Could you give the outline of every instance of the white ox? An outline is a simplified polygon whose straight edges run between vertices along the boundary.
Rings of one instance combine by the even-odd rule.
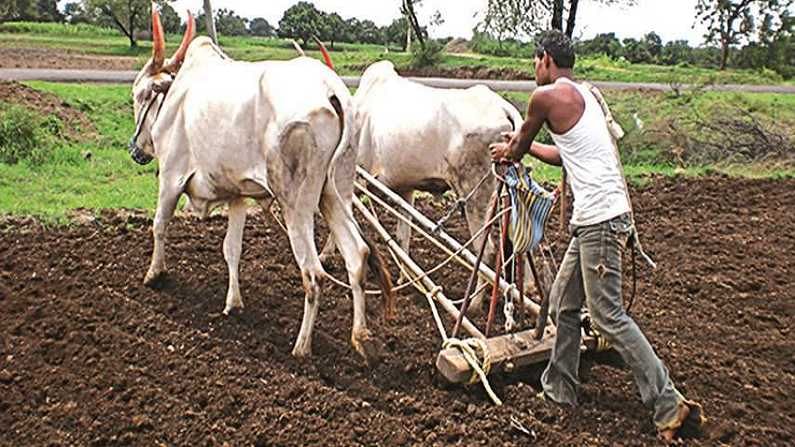
[[[432,88],[401,78],[390,61],[381,61],[368,67],[361,78],[360,85],[354,97],[355,109],[355,131],[352,144],[358,147],[358,164],[412,204],[415,190],[437,193],[452,189],[460,199],[470,194],[491,170],[490,144],[501,139],[501,133],[515,131],[524,119],[514,106],[485,86],[477,86],[463,90]],[[490,198],[495,190],[495,179],[489,175],[485,182],[479,186],[465,206],[465,212],[470,234],[474,235],[484,223]],[[400,220],[395,233],[405,251],[409,250],[411,228]],[[479,310],[483,294],[479,294],[470,308],[474,313]],[[322,258],[328,256],[333,249],[330,240],[324,248]],[[490,243],[485,258],[489,259],[494,250]]]
[[[238,266],[246,214],[245,197],[260,200],[275,196],[282,208],[292,250],[301,272],[305,294],[304,318],[292,353],[299,357],[311,354],[311,334],[319,306],[321,280],[325,274],[320,262],[314,240],[314,213],[322,213],[344,258],[353,296],[354,310],[352,341],[354,347],[367,361],[377,354],[376,344],[366,327],[363,282],[367,271],[365,260],[375,275],[384,294],[387,313],[393,305],[389,275],[378,252],[359,232],[351,211],[356,153],[349,149],[352,120],[352,98],[340,78],[326,66],[312,59],[300,58],[290,61],[249,63],[231,60],[206,37],[193,40],[194,22],[190,17],[182,44],[173,58],[164,61],[164,38],[158,14],[153,12],[153,57],[140,72],[133,86],[134,107],[137,129],[130,146],[131,157],[141,165],[156,157],[159,162],[159,198],[153,225],[154,248],[145,283],[152,284],[166,271],[164,249],[167,223],[172,216],[180,196],[186,193],[193,209],[204,215],[214,206],[227,203],[229,224],[222,249],[229,268],[229,286],[224,312],[243,306],[238,283]]]

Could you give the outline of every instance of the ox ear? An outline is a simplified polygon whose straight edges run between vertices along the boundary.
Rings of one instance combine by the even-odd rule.
[[[153,47],[152,60],[152,64],[150,67],[150,73],[155,74],[162,69],[165,58],[165,42],[163,28],[161,23],[160,16],[155,3],[152,3],[152,42]]]
[[[179,48],[169,62],[166,70],[173,73],[179,70],[185,59],[190,44],[195,36],[195,19],[189,10],[188,12],[185,32]]]

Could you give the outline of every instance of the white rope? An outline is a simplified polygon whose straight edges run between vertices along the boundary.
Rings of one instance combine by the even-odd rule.
[[[464,358],[473,370],[473,374],[468,383],[473,384],[479,381],[483,384],[484,388],[491,399],[496,405],[501,406],[502,402],[492,389],[488,380],[487,376],[491,369],[491,356],[485,341],[474,338],[470,338],[463,340],[455,338],[449,338],[443,342],[443,348],[456,348],[461,352]],[[478,358],[478,350],[481,353],[482,361]]]

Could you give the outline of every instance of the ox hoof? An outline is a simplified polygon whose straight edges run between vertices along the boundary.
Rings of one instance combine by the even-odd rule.
[[[293,348],[292,352],[292,356],[298,359],[306,359],[310,357],[311,355],[311,348],[307,347],[305,348],[300,348],[297,346]]]
[[[155,271],[150,270],[146,275],[144,279],[143,284],[148,287],[156,288],[162,285],[164,279],[165,279],[167,272],[164,270],[155,272]]]
[[[223,311],[223,314],[228,316],[231,312],[233,310],[237,308],[242,310],[244,307],[242,300],[240,298],[236,298],[238,299],[227,300],[227,303]]]
[[[382,344],[368,333],[352,338],[352,343],[354,348],[368,365],[371,366],[379,363],[382,349]]]

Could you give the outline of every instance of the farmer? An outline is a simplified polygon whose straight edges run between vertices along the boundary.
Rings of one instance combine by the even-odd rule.
[[[654,421],[661,439],[667,443],[674,442],[684,424],[702,423],[701,408],[697,403],[686,400],[671,381],[668,371],[634,321],[626,312],[622,303],[622,249],[633,242],[634,228],[626,186],[606,120],[599,102],[589,89],[573,81],[575,55],[570,39],[557,30],[544,35],[535,53],[535,75],[539,86],[530,99],[527,118],[519,131],[490,146],[492,158],[519,161],[528,153],[546,163],[565,168],[574,197],[574,207],[570,225],[572,238],[552,288],[550,298],[551,314],[557,325],[557,332],[549,363],[541,378],[543,389],[541,396],[556,403],[576,406],[581,334],[581,307],[586,304],[596,329],[622,357],[632,370],[644,404],[654,410]],[[545,123],[556,145],[545,145],[532,141]]]

